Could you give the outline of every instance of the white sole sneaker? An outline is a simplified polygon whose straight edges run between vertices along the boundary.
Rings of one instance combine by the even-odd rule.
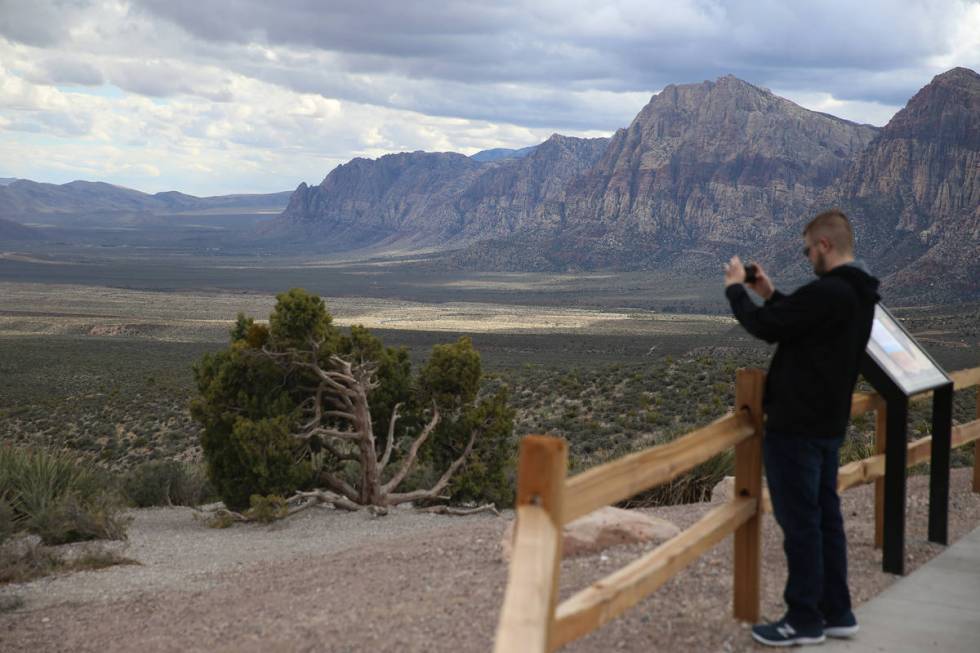
[[[837,627],[825,626],[824,631],[824,635],[834,638],[848,638],[852,637],[859,632],[859,624],[855,624],[851,626],[841,626]]]
[[[767,646],[780,647],[787,647],[803,645],[812,645],[824,643],[826,639],[825,634],[818,637],[807,637],[797,636],[789,639],[771,640],[757,634],[753,631],[752,635],[755,640]]]

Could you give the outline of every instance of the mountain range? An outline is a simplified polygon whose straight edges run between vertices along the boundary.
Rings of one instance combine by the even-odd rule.
[[[719,268],[718,261],[738,252],[780,269],[805,273],[798,251],[802,225],[819,210],[838,205],[853,217],[860,253],[891,288],[920,289],[924,295],[980,296],[980,74],[957,67],[936,77],[882,128],[858,124],[799,106],[768,91],[731,76],[695,84],[667,86],[642,109],[630,125],[607,139],[583,139],[557,135],[518,156],[465,157],[461,154],[416,152],[353,160],[332,170],[318,186],[299,185],[283,214],[263,228],[265,235],[287,241],[318,242],[322,250],[368,247],[424,248],[448,251],[446,263],[463,268],[518,270],[636,269],[670,267],[694,273]]]
[[[853,218],[859,253],[885,281],[884,287],[921,300],[980,298],[980,74],[965,68],[955,68],[933,78],[883,128],[858,124],[799,106],[766,90],[731,76],[695,84],[669,85],[651,99],[629,125],[607,138],[584,139],[555,134],[539,145],[520,149],[489,149],[471,156],[448,152],[413,152],[354,159],[331,170],[319,185],[300,184],[292,193],[199,198],[176,192],[148,194],[103,183],[78,181],[58,186],[8,178],[0,179],[0,239],[40,238],[45,235],[20,223],[74,226],[93,220],[131,227],[162,226],[171,215],[205,213],[279,214],[273,219],[225,223],[219,238],[238,239],[238,248],[303,249],[320,253],[389,250],[434,252],[435,264],[463,269],[507,270],[670,269],[697,275],[714,274],[732,252],[759,260],[771,270],[803,278],[809,273],[799,252],[802,227],[815,212],[838,205]]]
[[[185,213],[227,211],[279,212],[287,204],[290,192],[266,194],[246,194],[206,197],[202,198],[173,191],[150,194],[102,182],[76,181],[59,185],[20,179],[4,178],[0,184],[0,219],[16,222],[43,223],[47,225],[72,226],[88,223],[126,223],[137,224],[155,221],[155,217]]]

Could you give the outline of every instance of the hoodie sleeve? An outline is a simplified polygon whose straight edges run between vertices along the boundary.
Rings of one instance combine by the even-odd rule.
[[[726,295],[731,305],[734,315],[739,322],[751,335],[771,343],[791,341],[804,336],[827,321],[833,310],[833,302],[822,293],[817,283],[810,283],[788,296],[776,291],[764,305],[760,307],[753,302],[742,284],[735,284],[726,288]]]

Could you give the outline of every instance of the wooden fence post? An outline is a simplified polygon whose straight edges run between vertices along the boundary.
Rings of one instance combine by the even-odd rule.
[[[509,653],[515,651],[553,651],[555,611],[557,603],[562,540],[562,516],[565,480],[567,468],[567,444],[563,439],[546,436],[526,436],[521,442],[518,472],[513,558],[508,586],[498,628],[494,652]]]
[[[755,515],[736,530],[734,536],[734,584],[733,612],[736,619],[757,623],[760,615],[761,529],[762,503],[762,474],[763,400],[765,373],[760,369],[739,369],[737,373],[735,411],[747,411],[755,427],[755,434],[735,447],[735,497],[746,497],[757,499]]]
[[[885,494],[884,477],[875,480],[875,504],[874,508],[875,522],[874,546],[877,550],[882,548],[884,539],[884,502]],[[882,397],[882,401],[876,409],[875,454],[884,454],[886,449],[887,417],[887,410]]]

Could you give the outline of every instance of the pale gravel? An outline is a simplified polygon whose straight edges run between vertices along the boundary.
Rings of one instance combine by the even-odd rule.
[[[0,588],[0,595],[18,595],[26,602],[20,610],[0,615],[0,651],[332,651],[490,651],[508,569],[499,556],[499,540],[507,519],[484,515],[449,517],[398,510],[384,518],[314,509],[276,526],[250,525],[215,531],[194,520],[188,508],[136,510],[126,554],[142,563]],[[731,619],[731,541],[730,537],[625,616],[562,650],[582,652],[617,651],[756,651],[744,626]],[[867,485],[844,494],[854,601],[868,600],[894,580],[880,570],[880,553],[873,549],[872,488]],[[632,546],[562,562],[562,598],[624,565],[649,547]],[[944,548],[925,541],[928,477],[912,477],[909,484],[907,535],[908,572]],[[785,578],[780,535],[771,517],[763,519],[763,613],[768,618],[781,616],[781,588]],[[971,470],[953,470],[949,530],[953,541],[980,524],[980,496],[969,492]],[[706,504],[657,509],[650,512],[687,527],[711,508]]]

